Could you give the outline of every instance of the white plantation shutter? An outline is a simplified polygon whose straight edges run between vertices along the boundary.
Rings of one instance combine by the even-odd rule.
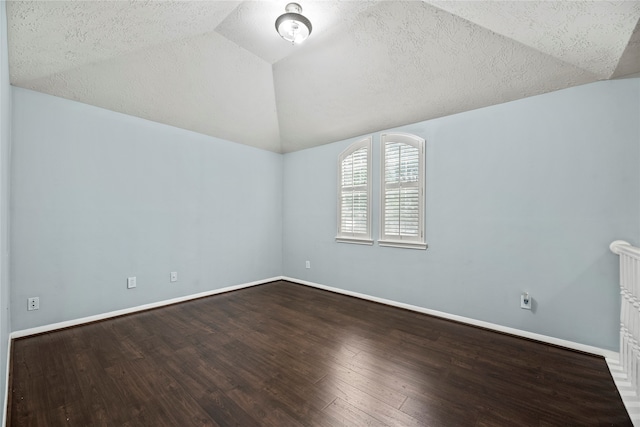
[[[424,226],[424,140],[416,136],[407,134],[383,134],[381,140],[382,150],[381,229],[379,245],[384,246],[395,246],[425,249]]]
[[[352,144],[339,156],[338,167],[338,232],[336,240],[340,242],[372,244],[370,227],[371,219],[371,137]]]

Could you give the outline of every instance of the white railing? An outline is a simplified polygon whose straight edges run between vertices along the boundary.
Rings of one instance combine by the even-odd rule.
[[[611,243],[610,248],[613,253],[619,255],[621,304],[620,319],[620,354],[617,363],[618,367],[622,372],[618,379],[623,379],[622,383],[627,387],[626,393],[621,393],[627,409],[631,409],[628,402],[637,401],[640,379],[640,249],[624,241],[618,240]],[[637,420],[633,419],[635,426]],[[637,402],[633,406],[637,407]],[[618,388],[622,391],[619,384]]]

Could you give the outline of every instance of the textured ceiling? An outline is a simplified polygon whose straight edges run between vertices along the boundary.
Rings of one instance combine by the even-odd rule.
[[[281,39],[274,30],[274,20],[284,12],[285,1],[7,1],[11,84],[276,152],[289,152],[388,128],[447,115],[582,84],[640,72],[640,1],[299,1],[314,27],[309,40],[295,47]]]

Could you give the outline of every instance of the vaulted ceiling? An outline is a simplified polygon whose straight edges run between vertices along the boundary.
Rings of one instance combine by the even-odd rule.
[[[11,84],[276,152],[290,152],[380,130],[605,79],[609,79],[640,72],[640,1],[336,1],[300,0],[304,15],[314,24],[309,40],[294,46],[281,39],[274,29],[274,20],[284,12],[285,1],[7,1],[10,79]]]

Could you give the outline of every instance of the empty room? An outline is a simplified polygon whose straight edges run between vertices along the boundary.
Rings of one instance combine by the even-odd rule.
[[[154,1],[15,1],[0,2],[0,397],[4,426],[640,426],[640,1]]]

